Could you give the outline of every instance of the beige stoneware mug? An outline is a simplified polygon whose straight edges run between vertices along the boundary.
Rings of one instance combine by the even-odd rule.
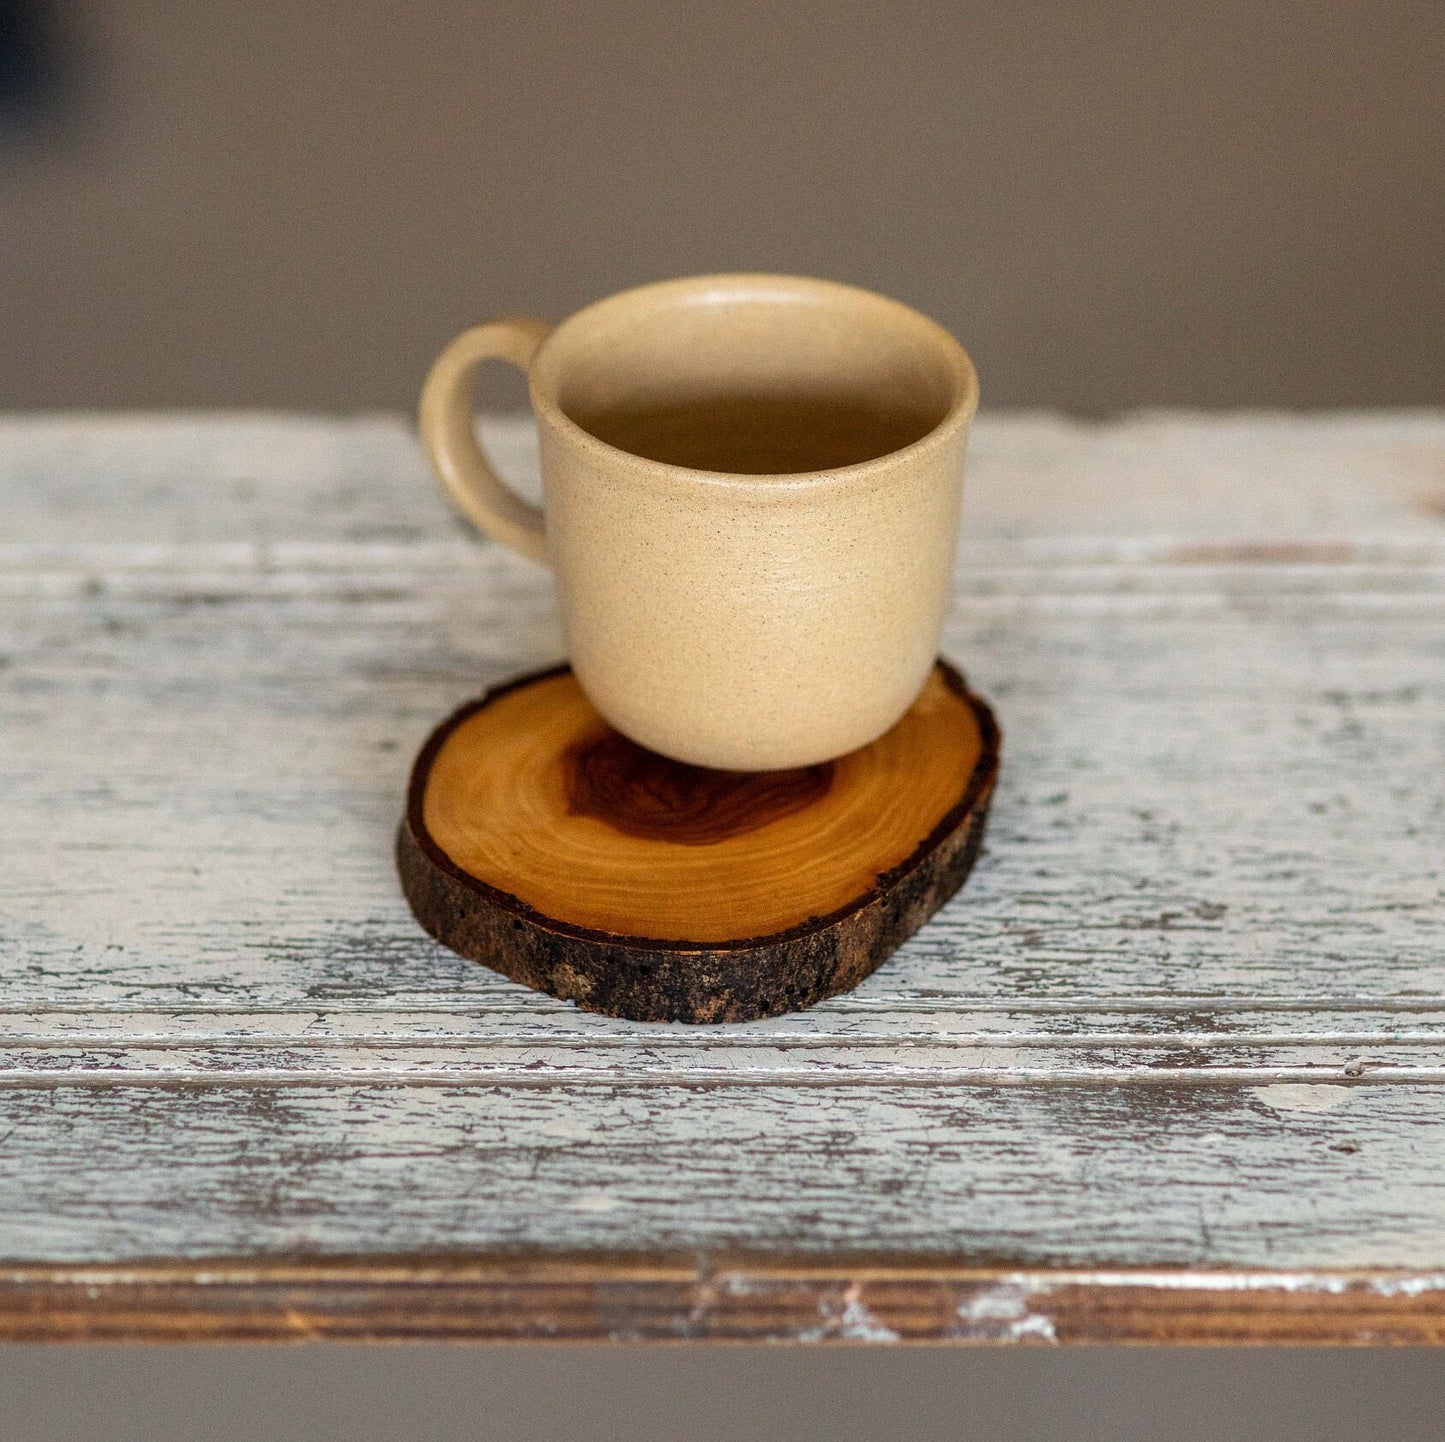
[[[661,754],[696,765],[737,770],[786,769],[834,758],[870,742],[894,724],[918,695],[935,659],[951,590],[967,430],[979,397],[975,371],[965,351],[942,327],[901,303],[843,284],[784,276],[741,274],[697,277],[645,285],[590,305],[555,327],[533,318],[506,317],[466,330],[443,351],[427,378],[420,403],[420,431],[438,476],[458,508],[489,536],[553,567],[573,672],[596,709],[624,735]],[[503,485],[475,441],[470,381],[482,361],[505,358],[525,371],[540,433],[543,505],[536,508]]]

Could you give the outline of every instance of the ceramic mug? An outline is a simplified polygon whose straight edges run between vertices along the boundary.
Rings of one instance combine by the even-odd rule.
[[[419,430],[440,480],[460,510],[488,536],[552,567],[572,666],[587,697],[614,728],[647,748],[681,761],[730,770],[778,770],[829,760],[870,742],[896,723],[917,696],[934,662],[951,591],[967,430],[978,400],[976,373],[964,349],[939,325],[900,303],[848,285],[791,277],[739,273],[648,284],[590,305],[554,327],[534,318],[506,317],[466,330],[441,353],[425,382]],[[533,506],[502,483],[476,443],[470,391],[474,371],[495,357],[524,369],[539,427],[543,505]]]

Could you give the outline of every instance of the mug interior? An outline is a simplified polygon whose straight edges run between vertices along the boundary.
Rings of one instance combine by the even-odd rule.
[[[871,461],[919,442],[973,402],[977,388],[967,356],[947,332],[907,306],[853,287],[790,277],[720,276],[647,285],[592,305],[561,324],[544,344],[533,367],[534,401],[551,402],[571,422],[597,441],[652,462],[727,474],[785,475],[834,470]]]

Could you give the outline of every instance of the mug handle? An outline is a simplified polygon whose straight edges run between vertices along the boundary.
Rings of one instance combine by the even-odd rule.
[[[484,534],[534,560],[545,561],[545,527],[542,509],[518,496],[501,480],[476,441],[470,385],[475,372],[487,359],[507,360],[526,373],[537,350],[554,327],[538,318],[507,315],[460,333],[439,355],[426,378],[420,398],[418,424],[420,435],[439,481],[459,510]]]

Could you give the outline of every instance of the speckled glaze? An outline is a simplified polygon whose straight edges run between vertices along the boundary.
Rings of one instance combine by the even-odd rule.
[[[962,347],[936,323],[897,302],[839,283],[766,275],[716,275],[651,284],[591,305],[553,329],[532,318],[501,318],[463,333],[438,357],[422,393],[419,428],[439,477],[456,504],[484,533],[554,568],[573,669],[590,700],[614,727],[644,746],[679,760],[726,769],[772,770],[829,760],[870,742],[896,722],[921,690],[935,658],[952,580],[967,430],[979,396],[974,370]],[[632,454],[585,429],[588,417],[614,408],[685,405],[715,398],[841,397],[856,410],[916,414],[918,439],[885,454],[826,469],[754,475],[699,469]],[[471,374],[490,358],[507,359],[526,370],[540,435],[544,506],[535,508],[502,485],[475,443],[469,397]]]

